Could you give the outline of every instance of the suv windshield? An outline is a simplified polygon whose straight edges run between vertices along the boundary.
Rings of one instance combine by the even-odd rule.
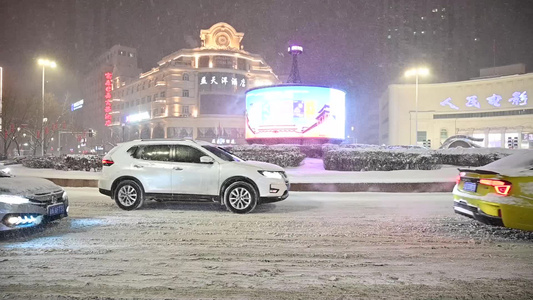
[[[209,151],[218,157],[226,161],[235,161],[239,162],[244,160],[236,156],[230,152],[222,148],[206,145],[203,146],[203,148]]]

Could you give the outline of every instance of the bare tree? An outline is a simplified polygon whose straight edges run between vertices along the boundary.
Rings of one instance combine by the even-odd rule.
[[[3,143],[3,151],[2,155],[7,158],[9,155],[9,150],[13,142],[15,143],[19,154],[20,154],[20,149],[18,141],[19,137],[28,130],[27,120],[30,115],[35,102],[28,98],[24,98],[18,99],[7,91],[2,100],[3,104],[2,111],[2,119],[3,127],[0,135]]]

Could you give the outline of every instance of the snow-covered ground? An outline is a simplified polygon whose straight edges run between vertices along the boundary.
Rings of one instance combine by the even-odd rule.
[[[417,170],[383,171],[352,172],[344,171],[330,171],[324,170],[322,159],[306,158],[299,167],[291,167],[285,168],[291,182],[296,183],[379,183],[431,182],[453,182],[458,174],[457,167],[447,166],[437,170]],[[30,176],[51,178],[90,179],[99,179],[100,172],[74,171],[65,171],[49,169],[32,169],[24,167],[21,165],[9,165],[12,174],[20,176]]]
[[[521,231],[485,226],[453,213],[451,193],[416,194],[354,193],[292,193],[286,201],[259,206],[254,213],[243,215],[232,214],[214,203],[167,203],[147,202],[141,210],[123,211],[108,197],[99,194],[97,188],[67,188],[71,203],[70,216],[36,232],[0,238],[0,299],[88,300],[93,299],[437,299],[531,299],[533,292],[533,234]]]

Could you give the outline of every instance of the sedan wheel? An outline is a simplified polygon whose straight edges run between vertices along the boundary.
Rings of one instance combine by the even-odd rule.
[[[232,184],[226,188],[224,195],[224,202],[227,209],[233,212],[242,214],[250,212],[256,207],[258,200],[257,192],[254,187],[250,184],[246,182],[239,181]]]
[[[119,207],[125,210],[133,210],[141,207],[144,201],[144,197],[143,190],[140,185],[136,182],[131,180],[127,180],[120,182],[115,190],[115,201]]]

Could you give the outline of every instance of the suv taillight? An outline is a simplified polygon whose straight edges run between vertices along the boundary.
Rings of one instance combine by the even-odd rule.
[[[507,196],[512,186],[511,182],[506,181],[489,179],[480,179],[480,184],[491,186],[495,188],[496,193],[505,196]]]
[[[102,165],[105,166],[110,166],[114,164],[114,161],[112,160],[103,159],[102,161]]]

